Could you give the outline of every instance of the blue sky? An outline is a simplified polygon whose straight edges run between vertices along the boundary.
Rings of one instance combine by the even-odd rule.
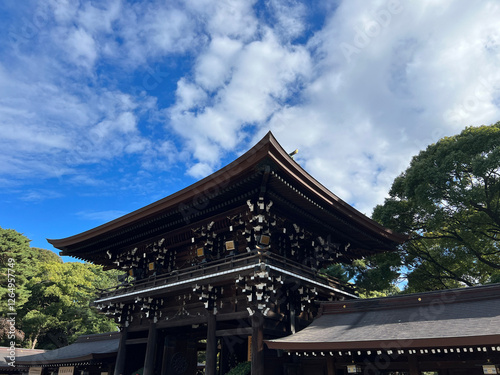
[[[32,246],[51,248],[44,238],[61,238],[87,230],[173,193],[220,168],[248,149],[271,129],[286,150],[300,149],[296,160],[330,190],[369,216],[375,204],[382,203],[394,178],[406,168],[412,156],[441,137],[456,134],[469,125],[492,124],[500,119],[500,4],[496,1],[423,0],[410,2],[347,0],[343,1],[245,0],[137,1],[7,0],[0,2],[0,19],[3,31],[0,35],[0,227],[19,230],[32,240]]]

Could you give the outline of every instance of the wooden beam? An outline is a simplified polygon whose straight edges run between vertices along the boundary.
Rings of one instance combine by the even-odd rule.
[[[217,359],[217,349],[216,326],[216,318],[213,313],[209,313],[207,321],[207,329],[206,358],[205,375],[216,375]]]
[[[144,344],[146,344],[148,342],[148,338],[137,338],[133,339],[127,339],[126,342],[127,345]]]
[[[143,375],[153,375],[155,372],[154,363],[157,341],[157,330],[156,323],[151,323],[148,334],[146,352],[144,364],[144,368]]]
[[[126,352],[126,344],[128,332],[128,327],[124,327],[122,330],[119,345],[116,361],[114,372],[114,375],[123,375],[124,373],[125,368]]]
[[[229,313],[217,314],[216,319],[218,322],[221,321],[233,320],[244,319],[249,317],[249,313],[245,310],[246,311],[235,312]]]
[[[198,316],[185,318],[181,318],[173,320],[161,320],[163,321],[157,323],[157,328],[160,329],[187,326],[199,324],[203,324],[207,323],[207,316],[202,315]]]
[[[259,313],[252,316],[252,334],[251,351],[252,349],[251,358],[251,375],[260,375],[264,374],[264,352],[263,333],[263,329],[264,317]]]
[[[216,335],[217,337],[236,336],[247,336],[252,335],[253,329],[252,327],[243,327],[241,328],[232,329],[218,330],[216,331]]]
[[[207,323],[207,315],[200,315],[198,316],[177,319],[173,320],[163,320],[157,323],[156,325],[158,329],[162,329],[171,328],[194,325]],[[222,314],[218,314],[216,317],[216,321],[223,321],[244,319],[248,318],[249,315],[247,311],[241,311],[239,312],[234,312]],[[128,332],[137,332],[149,330],[147,325],[142,325],[138,326],[129,327]],[[139,341],[131,343],[145,343],[146,341],[142,342]],[[132,339],[135,340],[142,340],[140,339]]]
[[[146,325],[138,325],[134,326],[129,326],[128,328],[128,332],[135,332],[148,331],[149,327]]]

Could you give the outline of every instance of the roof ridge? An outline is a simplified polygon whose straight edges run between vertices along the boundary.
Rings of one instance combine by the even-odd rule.
[[[357,312],[390,309],[400,309],[418,306],[426,307],[431,306],[437,306],[441,304],[453,304],[490,299],[500,298],[500,283],[470,287],[450,289],[435,291],[415,293],[368,299],[362,299],[343,301],[323,302],[321,305],[323,315],[335,314],[351,312]]]

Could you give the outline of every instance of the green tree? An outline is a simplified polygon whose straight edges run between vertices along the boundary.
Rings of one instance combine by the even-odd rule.
[[[403,245],[402,260],[407,270],[409,291],[417,291],[476,285],[500,280],[500,122],[489,126],[469,127],[457,135],[444,138],[428,147],[413,158],[408,169],[394,180],[388,200],[374,209],[373,218],[389,228],[410,235],[410,240]]]
[[[355,285],[358,295],[362,298],[370,298],[386,296],[396,294],[400,292],[399,288],[395,285],[395,281],[400,278],[401,258],[397,252],[388,252],[365,258],[356,260],[349,264],[334,264],[320,271],[323,274],[336,278],[345,283],[350,282]]]
[[[29,280],[28,284],[32,294],[28,302],[24,305],[21,326],[26,335],[27,340],[30,347],[54,348],[72,343],[77,337],[83,334],[106,332],[116,330],[116,324],[89,305],[95,299],[98,285],[104,287],[109,286],[113,277],[102,271],[102,267],[90,264],[49,262],[41,265],[39,274]]]
[[[15,308],[19,310],[28,300],[31,293],[27,285],[27,280],[35,274],[38,270],[34,266],[41,258],[45,257],[49,258],[51,256],[42,252],[49,252],[47,249],[40,253],[40,249],[30,248],[30,240],[20,233],[12,229],[6,229],[0,228],[0,299],[2,302],[0,305],[0,316],[5,317],[8,312],[8,278],[9,275],[13,276],[15,287]],[[56,257],[58,255],[51,253]]]
[[[118,271],[103,271],[102,267],[90,264],[78,263],[63,263],[58,255],[48,250],[30,247],[30,240],[16,230],[0,228],[0,297],[2,301],[0,305],[0,344],[8,344],[7,336],[10,325],[4,319],[10,311],[7,303],[9,291],[8,284],[9,264],[14,271],[15,286],[16,342],[24,346],[45,348],[49,349],[71,343],[81,334],[99,333],[116,330],[114,322],[98,312],[90,305],[97,295],[98,288],[103,289],[115,285]]]

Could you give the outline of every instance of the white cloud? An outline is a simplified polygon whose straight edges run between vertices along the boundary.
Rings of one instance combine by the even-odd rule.
[[[76,215],[83,219],[92,221],[96,221],[101,223],[105,223],[127,214],[127,212],[118,210],[107,210],[103,211],[81,211],[76,213]]]
[[[130,133],[136,131],[136,118],[132,112],[121,112],[117,118],[109,119],[102,121],[92,128],[90,132],[100,139],[107,139],[112,132],[123,133]]]
[[[70,0],[47,0],[47,5],[51,10],[53,14],[56,21],[63,23],[68,23],[74,18],[77,13],[78,9],[78,3],[74,1]]]
[[[187,170],[187,174],[195,178],[201,179],[209,175],[213,170],[212,166],[206,163],[196,163],[191,167]]]
[[[280,45],[272,31],[266,28],[261,40],[251,42],[240,48],[236,42],[229,42],[234,48],[230,50],[231,63],[213,62],[213,50],[219,50],[220,46],[210,48],[198,57],[202,67],[208,59],[216,67],[216,74],[208,80],[205,74],[196,74],[194,82],[187,83],[184,78],[179,81],[176,94],[179,101],[170,109],[170,124],[177,132],[185,137],[194,157],[202,164],[204,173],[209,165],[212,169],[218,165],[222,150],[233,150],[238,147],[246,136],[246,127],[265,123],[269,117],[285,103],[288,98],[297,92],[302,80],[310,74],[310,62],[309,55],[303,47]],[[218,87],[211,101],[207,102],[207,98],[202,89]],[[212,43],[221,44],[221,39],[215,39]],[[192,104],[189,109],[186,103]]]
[[[490,99],[499,93],[498,76],[494,67],[499,57],[498,53],[493,56],[485,48],[486,41],[495,40],[499,28],[492,30],[493,19],[499,15],[498,7],[491,8],[491,4],[439,3],[432,2],[402,3],[402,12],[391,13],[390,19],[373,38],[367,35],[365,27],[380,14],[388,11],[389,2],[379,2],[379,8],[367,9],[362,1],[343,2],[339,9],[329,18],[325,28],[316,34],[311,46],[316,57],[315,80],[311,81],[304,93],[308,100],[307,104],[292,108],[286,108],[274,115],[270,123],[277,136],[292,147],[302,147],[303,165],[316,177],[344,199],[354,204],[368,214],[375,203],[381,203],[395,176],[406,167],[411,156],[440,137],[457,133],[466,125],[496,122],[500,108]],[[484,91],[474,107],[462,121],[449,122],[445,115],[449,106],[463,105],[479,83]],[[362,34],[369,41],[348,59],[339,47],[344,42],[356,47],[356,37]],[[481,71],[494,79],[479,81],[477,66],[481,66]]]
[[[37,203],[48,199],[53,199],[58,198],[62,196],[61,194],[55,191],[40,189],[36,190],[32,190],[28,191],[22,193],[22,195],[20,199],[24,201]]]
[[[199,86],[189,82],[185,78],[181,78],[177,83],[177,87],[176,94],[177,100],[176,107],[177,111],[184,111],[192,109],[201,106],[205,103],[207,99],[207,95],[205,91]]]
[[[226,37],[213,37],[207,51],[199,56],[195,69],[195,79],[198,84],[206,90],[212,91],[220,87],[230,79],[236,56],[240,52],[243,45],[241,41],[236,40]]]
[[[173,8],[149,8],[141,24],[142,30],[145,35],[143,40],[148,43],[154,48],[159,50],[158,52],[168,53],[174,51],[183,51],[189,49],[194,43],[194,31],[195,25],[192,19],[183,10]]]
[[[67,36],[62,38],[66,39],[67,49],[70,53],[67,57],[76,65],[80,65],[85,67],[90,70],[93,66],[97,57],[97,54],[95,42],[92,36],[84,30],[80,28],[76,28],[73,30],[71,30]]]
[[[259,26],[253,7],[257,0],[223,0],[215,2],[211,0],[193,0],[186,2],[186,7],[194,14],[201,18],[208,34],[214,37],[223,36],[248,41],[254,38]]]
[[[93,34],[101,33],[110,34],[114,31],[114,25],[120,18],[122,10],[122,3],[118,0],[101,2],[98,7],[94,6],[97,4],[89,3],[83,3],[77,15],[78,22],[87,30]]]
[[[430,2],[406,3],[394,1],[373,1],[368,8],[363,1],[344,1],[326,17],[324,27],[316,33],[305,48],[283,43],[280,28],[288,22],[296,22],[296,28],[290,27],[290,37],[301,34],[300,6],[287,20],[281,11],[281,3],[268,3],[282,23],[273,29],[260,25],[257,40],[238,39],[238,48],[228,49],[229,59],[218,58],[213,43],[198,56],[194,79],[190,83],[191,88],[216,90],[211,103],[200,93],[197,109],[190,112],[180,104],[194,97],[178,89],[179,105],[171,108],[171,124],[177,132],[187,138],[198,168],[188,173],[198,176],[208,173],[208,166],[215,168],[223,150],[241,150],[249,124],[257,126],[260,130],[251,140],[256,141],[270,128],[287,149],[301,148],[297,160],[314,176],[342,198],[368,214],[375,203],[381,203],[393,180],[407,165],[412,155],[443,136],[457,133],[466,125],[496,122],[499,113],[498,100],[499,79],[496,67],[499,59],[499,30],[494,20],[500,13],[495,3]],[[298,101],[288,102],[295,90],[300,93]],[[210,71],[213,66],[214,76],[201,73]],[[486,79],[478,75],[478,65]],[[196,100],[190,102],[195,107]]]
[[[6,53],[0,65],[0,170],[12,176],[59,176],[71,173],[76,181],[95,183],[94,176],[79,171],[84,165],[133,156],[145,175],[167,170],[175,163],[186,165],[187,175],[201,178],[220,166],[221,159],[245,150],[271,128],[286,150],[301,149],[296,160],[329,189],[367,213],[384,198],[394,177],[406,167],[412,155],[440,137],[457,133],[466,126],[493,123],[499,118],[500,6],[496,1],[432,1],[406,2],[394,0],[345,0],[322,6],[324,20],[311,28],[311,10],[298,0],[228,0],[220,1],[202,0],[140,3],[123,1],[101,2],[54,0],[36,5],[37,27]],[[167,90],[177,83],[175,92]]]
[[[134,98],[115,90],[101,89],[91,90],[83,83],[75,83],[58,74],[43,57],[36,61],[28,62],[7,72],[7,68],[0,64],[0,124],[2,135],[0,139],[0,162],[3,174],[20,177],[48,177],[79,173],[75,168],[81,165],[97,163],[103,160],[119,157],[127,153],[142,151],[144,142],[137,128],[137,118],[146,111],[154,109],[156,105],[155,101],[148,98]],[[53,83],[54,78],[59,81],[57,85]]]
[[[305,17],[307,13],[307,9],[306,5],[295,0],[268,0],[267,4],[274,15],[275,22],[274,24],[274,28],[281,37],[286,41],[293,39],[299,36],[304,32],[306,27],[305,22]]]

